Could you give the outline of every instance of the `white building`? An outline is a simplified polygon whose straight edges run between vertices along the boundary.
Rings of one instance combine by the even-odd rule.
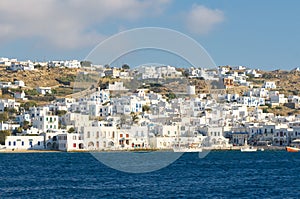
[[[108,102],[109,102],[110,98],[110,94],[109,90],[105,90],[98,88],[98,90],[90,95],[88,99],[88,101],[93,102],[95,102],[95,104],[102,104]],[[119,88],[120,89],[124,89],[123,84],[118,84],[123,82],[118,82],[117,84],[117,82],[113,85],[110,84],[109,87],[111,87],[112,90]]]
[[[113,84],[109,84],[108,86],[108,90],[111,91],[124,91],[129,90],[125,88],[123,84],[123,82],[114,82]]]
[[[36,89],[38,93],[43,94],[41,95],[50,94],[52,93],[51,88],[52,87],[37,87]]]
[[[67,60],[69,61],[64,61],[62,65],[63,66],[67,68],[80,68],[81,66],[80,61],[76,60]]]
[[[2,112],[6,109],[4,108],[12,108],[16,110],[19,110],[20,104],[20,103],[15,101],[15,99],[0,99],[0,112]]]
[[[0,82],[0,88],[8,88],[12,87],[12,83],[10,82]]]
[[[25,87],[25,85],[24,81],[20,80],[16,80],[12,83],[16,86],[21,87]]]
[[[284,94],[281,94],[277,91],[273,91],[275,92],[270,92],[270,100],[271,104],[283,104],[288,102],[288,100],[289,99],[285,98]]]
[[[276,85],[274,81],[266,81],[263,86],[263,88],[270,89],[276,89]]]
[[[34,66],[33,61],[32,63],[29,59],[28,61],[22,62],[11,62],[11,65],[7,67],[7,70],[17,71],[20,70],[34,70]]]
[[[201,135],[202,134],[208,137],[203,141],[203,145],[204,147],[215,148],[227,148],[231,146],[229,143],[229,139],[225,138],[223,135],[223,128],[221,127],[215,126],[208,126],[200,128]]]
[[[83,135],[78,133],[66,133],[62,134],[58,134],[57,136],[58,144],[58,150],[63,151],[70,151],[83,150],[84,148],[84,146]]]
[[[44,136],[42,135],[40,136],[7,136],[5,141],[5,145],[6,149],[19,150],[29,150],[27,149],[38,150],[45,149],[45,147]]]
[[[245,105],[249,107],[256,107],[261,105],[265,105],[265,98],[253,97],[242,96],[240,97],[239,97],[237,101],[238,101],[239,104],[241,104]]]
[[[11,131],[19,129],[17,128],[20,127],[20,125],[15,123],[9,123],[1,121],[0,124],[0,130],[11,130]]]
[[[54,131],[58,130],[58,116],[52,115],[41,115],[43,116],[38,116],[35,118],[34,119],[32,123],[34,128],[37,128],[44,132],[47,132],[49,130]]]
[[[17,99],[27,100],[27,98],[25,98],[26,95],[24,91],[20,92],[15,92],[14,94],[14,98]]]

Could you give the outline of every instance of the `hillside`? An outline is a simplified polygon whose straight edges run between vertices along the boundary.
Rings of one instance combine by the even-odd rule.
[[[73,93],[73,84],[80,69],[54,68],[49,69],[45,68],[33,71],[19,71],[17,72],[7,71],[3,68],[0,68],[0,82],[12,82],[15,80],[21,80],[25,82],[26,87],[22,88],[28,95],[32,95],[30,99],[42,103],[58,97],[68,96]],[[285,94],[286,96],[291,95],[296,95],[300,94],[300,71],[287,71],[277,70],[275,71],[260,71],[263,77],[259,78],[248,77],[248,81],[253,82],[254,87],[261,87],[265,81],[275,81],[279,92]],[[109,83],[116,81],[124,81],[124,85],[129,88],[141,88],[143,83],[151,90],[159,92],[163,94],[178,93],[185,93],[187,83],[186,79],[179,79],[171,81],[167,80],[160,82],[158,82],[161,86],[145,81],[142,82],[138,80],[126,80],[106,78],[101,78],[97,85],[103,88]],[[196,85],[196,93],[201,93],[208,92],[209,88],[209,84],[207,81],[200,79],[189,79],[189,84]],[[53,93],[52,95],[45,98],[33,92],[29,92],[39,86],[52,87]],[[279,108],[261,107],[265,109],[266,111],[284,115],[299,112],[285,107]],[[237,93],[241,95],[247,90],[247,87],[241,86],[236,86],[225,91],[228,93]],[[95,75],[93,76],[87,75],[83,77],[85,81],[81,82],[77,85],[84,87],[84,82],[89,82],[91,81],[96,82]],[[4,98],[12,98],[9,94],[5,93],[1,96]]]
[[[30,89],[36,88],[38,86],[45,86],[52,87],[59,86],[60,84],[58,80],[74,80],[77,74],[78,69],[69,69],[61,68],[45,69],[47,68],[31,71],[19,71],[15,72],[11,71],[8,71],[1,67],[0,72],[0,81],[6,81],[13,82],[15,79],[24,81],[27,88]]]

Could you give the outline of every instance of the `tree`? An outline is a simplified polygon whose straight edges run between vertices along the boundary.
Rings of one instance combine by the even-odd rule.
[[[4,130],[0,131],[0,143],[1,145],[5,145],[5,141],[6,137],[11,135],[11,132],[8,130]]]
[[[22,133],[23,130],[22,127],[18,127],[15,131],[15,133]]]
[[[167,100],[169,101],[176,98],[176,95],[172,92],[170,92],[166,94],[166,96],[168,99]]]
[[[133,114],[132,115],[132,121],[133,123],[137,123],[139,118],[137,114],[135,113]]]
[[[9,117],[8,113],[6,112],[2,112],[4,113],[0,113],[0,122],[3,122],[8,121]]]
[[[147,105],[143,105],[142,107],[142,111],[145,112],[146,112],[150,111],[150,107]]]
[[[28,121],[24,121],[22,125],[23,129],[26,130],[30,128],[30,122]]]
[[[131,68],[130,67],[128,64],[123,64],[122,67],[122,69],[126,70],[125,69],[127,70]]]
[[[75,128],[74,127],[70,127],[68,130],[68,133],[74,133],[75,132]]]
[[[85,61],[81,61],[80,63],[82,67],[91,67],[92,63],[91,61],[83,60]]]
[[[26,102],[22,104],[21,103],[21,108],[22,106],[25,110],[29,110],[30,107],[34,107],[35,106],[36,107],[37,106],[36,102],[31,101],[27,101],[29,102]]]
[[[56,113],[56,115],[61,116],[65,115],[67,112],[66,110],[57,110]]]
[[[11,115],[16,114],[18,111],[14,108],[10,108],[6,107],[5,106],[4,111],[7,112]]]

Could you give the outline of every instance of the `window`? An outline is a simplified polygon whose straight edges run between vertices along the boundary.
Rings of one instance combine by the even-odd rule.
[[[14,140],[13,145],[14,146],[16,146],[16,142]]]
[[[87,138],[90,138],[90,132],[88,130],[87,134]]]
[[[11,146],[11,141],[9,141],[8,145]]]
[[[46,121],[48,121],[48,117],[46,117]]]
[[[29,144],[32,148],[32,141],[30,141]]]
[[[120,138],[124,137],[123,136],[123,134],[120,134]]]
[[[73,148],[76,148],[76,143],[73,143]]]
[[[126,138],[129,138],[129,134],[126,134]]]
[[[38,146],[40,146],[40,145],[41,144],[39,140],[37,144],[38,144]]]

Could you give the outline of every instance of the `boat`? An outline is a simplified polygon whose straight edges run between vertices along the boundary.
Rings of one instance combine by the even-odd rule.
[[[173,147],[173,152],[202,152],[202,148],[200,144],[194,143],[193,143],[188,146],[177,146]]]
[[[257,150],[257,148],[250,146],[245,147],[241,148],[241,152],[256,152]]]
[[[258,149],[252,146],[250,146],[247,144],[247,140],[245,140],[245,144],[243,148],[242,146],[241,150],[240,148],[241,152],[256,152],[257,150]]]
[[[300,150],[300,139],[295,139],[297,140],[293,140],[290,146],[286,146],[286,151],[291,152],[299,152]]]
[[[180,141],[180,137],[178,132],[177,136],[177,140],[178,140],[176,144],[174,144],[172,150],[173,148],[173,152],[182,152],[180,153],[189,152],[202,152],[202,148],[201,143],[197,142],[193,142],[192,140],[187,141],[189,142],[181,143]],[[179,126],[177,126],[178,130],[179,132]],[[189,127],[189,133],[190,131],[190,125]]]
[[[290,146],[287,146],[286,149],[286,151],[291,152],[299,152],[300,150],[299,148]]]

